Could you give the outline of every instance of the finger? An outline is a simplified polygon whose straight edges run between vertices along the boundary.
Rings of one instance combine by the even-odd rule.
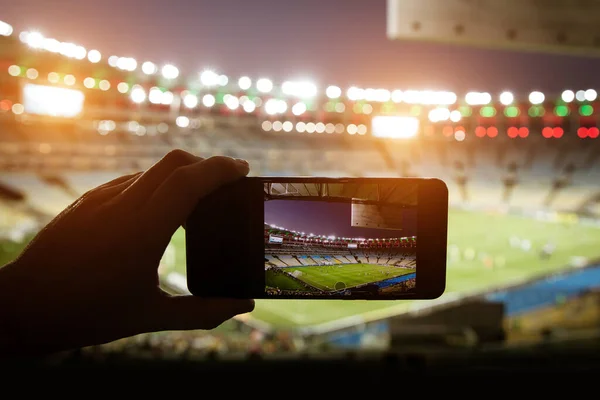
[[[222,186],[239,179],[248,174],[249,168],[247,161],[217,156],[176,170],[155,192],[149,200],[143,211],[143,220],[151,223],[153,234],[159,242],[171,237],[176,230],[185,223],[186,218],[192,211],[200,199]]]
[[[138,178],[134,185],[130,186],[123,194],[126,202],[128,200],[138,204],[145,202],[160,185],[177,169],[203,160],[203,159],[190,153],[180,150],[173,150],[167,154],[160,160],[151,167]]]
[[[122,184],[123,182],[127,182],[131,180],[132,178],[137,177],[143,172],[138,172],[136,173],[130,174],[122,176],[121,176],[110,181],[100,185],[92,189],[85,193],[82,197],[84,197],[100,191],[106,188],[111,187]]]
[[[208,330],[213,329],[235,316],[253,311],[255,305],[253,300],[243,299],[209,299],[192,296],[171,296],[162,298],[154,314],[152,323],[154,330],[188,330],[201,329]]]

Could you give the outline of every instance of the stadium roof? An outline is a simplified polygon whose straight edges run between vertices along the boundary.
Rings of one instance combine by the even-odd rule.
[[[282,200],[286,199],[293,200],[345,201],[374,202],[388,204],[394,204],[404,206],[417,206],[417,185],[412,183],[398,182],[390,183],[264,183],[265,200]]]

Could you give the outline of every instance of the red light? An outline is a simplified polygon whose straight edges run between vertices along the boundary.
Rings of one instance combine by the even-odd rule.
[[[434,128],[430,125],[429,125],[425,127],[425,135],[429,136],[433,135],[434,131]]]
[[[498,129],[495,127],[490,127],[487,129],[487,133],[489,137],[493,138],[497,136],[498,134]]]
[[[542,134],[544,138],[550,138],[554,136],[554,130],[550,127],[546,127],[542,129]]]
[[[554,137],[557,138],[561,138],[563,136],[564,132],[564,130],[560,127],[555,127],[553,130]]]
[[[515,138],[519,135],[519,131],[518,128],[514,127],[509,127],[507,131],[507,135],[511,138]]]
[[[594,139],[598,137],[600,133],[600,129],[596,127],[591,127],[593,128],[589,128],[588,132],[588,136],[591,138],[595,138]]]
[[[519,135],[521,138],[525,138],[529,136],[529,129],[525,127],[521,127],[519,130]]]
[[[0,110],[5,111],[7,111],[11,109],[11,102],[8,100],[4,100],[0,101]]]
[[[586,138],[588,135],[588,129],[584,127],[579,127],[577,133],[580,138]]]
[[[486,128],[482,126],[477,126],[475,130],[475,133],[477,137],[484,137],[486,134]]]
[[[452,127],[450,126],[445,126],[442,132],[444,136],[451,136],[454,132]]]

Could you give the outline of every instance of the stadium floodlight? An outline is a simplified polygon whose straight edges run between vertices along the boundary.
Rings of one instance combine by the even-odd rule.
[[[191,109],[191,108],[195,108],[198,104],[198,98],[196,95],[190,94],[186,94],[183,98],[183,100],[184,106]]]
[[[9,24],[3,21],[0,21],[0,35],[3,36],[10,36],[13,32],[13,27]]]
[[[273,82],[269,79],[265,78],[261,78],[257,81],[256,86],[259,91],[263,93],[268,93],[272,91],[273,87]]]
[[[238,85],[241,90],[248,90],[252,85],[252,81],[249,77],[245,76],[244,76],[238,79]]]
[[[24,111],[31,114],[46,115],[60,117],[74,117],[80,114],[82,110],[85,96],[81,91],[71,89],[48,86],[30,84],[26,84],[23,89]]]
[[[372,126],[371,128],[373,136],[382,138],[405,139],[413,138],[417,135],[420,125],[419,121],[416,117],[400,116],[375,116],[372,120]]]
[[[162,67],[161,72],[162,74],[165,79],[176,79],[179,75],[179,69],[173,65],[171,64],[167,64]]]
[[[571,90],[564,90],[561,96],[562,100],[566,103],[568,103],[572,102],[575,98],[575,93]]]
[[[597,98],[597,94],[596,90],[593,89],[589,89],[585,91],[584,97],[586,101],[591,102],[595,101]]]
[[[513,93],[506,91],[502,93],[501,94],[499,98],[501,103],[506,106],[511,105],[514,101],[514,97]]]
[[[37,32],[28,32],[25,36],[26,40],[26,44],[30,47],[35,49],[39,49],[43,47],[45,37],[41,33]]]
[[[211,70],[204,70],[200,75],[200,80],[202,84],[203,85],[209,87],[215,86],[219,84],[219,75],[213,71]]]
[[[534,91],[530,93],[529,98],[530,103],[534,105],[538,105],[543,103],[545,99],[545,95],[541,92],[537,91]]]
[[[59,53],[61,49],[61,42],[55,39],[51,38],[46,38],[44,39],[43,48],[45,50],[54,53]]]
[[[292,96],[300,98],[311,98],[317,95],[317,88],[315,84],[307,81],[285,81],[282,85],[282,91],[285,95]]]
[[[328,88],[327,86],[326,93],[327,97],[331,99],[336,99],[342,96],[342,89],[337,86],[329,86]]]
[[[158,72],[158,68],[157,65],[152,62],[148,61],[147,61],[142,64],[142,72],[147,75],[152,75]]]
[[[489,93],[485,92],[470,92],[466,94],[465,99],[466,103],[471,106],[476,105],[486,105],[490,103],[491,103],[492,99],[491,95]]]
[[[141,86],[137,85],[132,88],[131,93],[130,95],[133,102],[139,104],[145,101],[146,97],[146,94],[144,90]]]
[[[87,55],[89,61],[93,63],[97,63],[102,60],[100,59],[102,58],[101,54],[98,50],[92,49],[94,50],[90,50]]]
[[[203,105],[206,107],[212,107],[214,106],[216,102],[216,98],[211,94],[207,94],[203,96],[202,101]]]
[[[301,102],[297,103],[292,107],[292,113],[297,116],[299,116],[306,112],[307,108],[305,104]]]

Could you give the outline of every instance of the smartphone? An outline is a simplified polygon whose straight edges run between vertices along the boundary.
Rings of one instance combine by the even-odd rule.
[[[245,177],[212,193],[201,200],[186,222],[186,261],[188,290],[195,296],[265,299],[331,299],[366,300],[433,299],[441,296],[445,289],[448,209],[448,190],[444,182],[438,179],[412,178],[361,178]]]

